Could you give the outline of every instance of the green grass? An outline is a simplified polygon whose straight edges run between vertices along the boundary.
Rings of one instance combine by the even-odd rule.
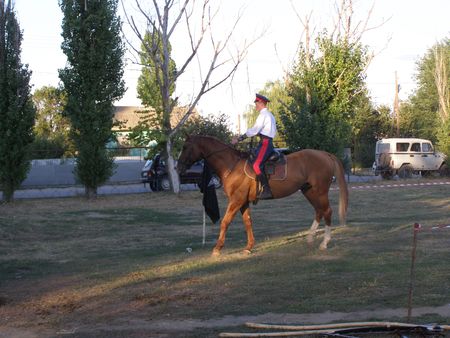
[[[246,243],[246,235],[239,214],[230,227],[221,258],[212,258],[210,254],[219,230],[217,225],[207,225],[207,246],[202,247],[202,220],[201,195],[197,192],[184,192],[178,198],[169,193],[102,197],[92,202],[81,199],[58,199],[21,201],[0,206],[0,324],[16,327],[57,329],[76,323],[86,330],[83,336],[115,336],[86,329],[112,323],[124,323],[119,331],[128,336],[139,335],[128,322],[134,320],[155,321],[220,318],[230,315],[239,316],[272,313],[294,313],[353,312],[407,307],[413,223],[418,222],[426,226],[450,222],[450,187],[444,186],[351,190],[347,226],[334,228],[328,251],[318,251],[321,235],[310,249],[302,232],[309,228],[313,218],[313,209],[300,193],[281,200],[263,201],[252,208],[256,246],[251,256],[240,254]],[[450,304],[449,282],[450,229],[419,232],[414,287],[414,307]],[[187,336],[213,336],[219,331],[206,326],[190,332]],[[414,319],[441,322],[442,316],[429,314]],[[219,190],[219,200],[223,215],[227,202]],[[333,191],[329,194],[336,211],[338,193]],[[186,250],[187,246],[193,249],[190,255]]]

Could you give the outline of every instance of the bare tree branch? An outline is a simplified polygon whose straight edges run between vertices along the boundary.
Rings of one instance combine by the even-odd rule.
[[[195,11],[196,5],[195,0],[182,0],[176,12],[174,4],[179,3],[174,0],[152,0],[153,14],[146,12],[141,6],[140,1],[136,0],[137,8],[146,20],[147,25],[145,34],[141,32],[133,17],[126,15],[127,21],[141,45],[141,48],[131,47],[137,55],[148,57],[151,63],[142,67],[154,67],[156,81],[160,91],[162,103],[162,129],[166,137],[166,149],[168,157],[169,176],[175,193],[179,191],[179,182],[175,171],[173,158],[171,153],[172,139],[192,113],[203,95],[213,90],[225,82],[233,78],[238,68],[245,58],[251,45],[257,41],[262,35],[244,43],[241,47],[233,51],[229,48],[243,15],[241,11],[223,40],[217,40],[213,30],[213,22],[219,10],[212,12],[210,0],[202,0],[199,8],[200,12]],[[180,121],[176,126],[172,127],[170,123],[170,118],[178,99],[171,98],[171,89],[176,81],[184,74],[195,58],[199,59],[200,48],[205,45],[208,40],[212,53],[207,62],[200,63],[200,84]],[[170,40],[179,26],[183,18],[186,25],[186,33],[190,48],[187,56],[174,73],[170,66],[171,58]],[[200,14],[200,29],[195,30],[191,22],[192,16]],[[151,34],[150,40],[146,34]]]
[[[310,16],[306,16],[304,21],[301,17],[297,11],[291,0],[291,5],[292,7],[303,27],[303,30],[302,35],[305,34],[305,61],[307,69],[311,69],[311,56],[312,58],[311,51],[310,42],[311,38],[310,27],[310,22],[312,15],[312,10],[309,15]],[[310,86],[306,86],[306,100],[308,104],[311,103],[311,91],[309,87]]]
[[[185,1],[181,9],[180,10],[178,17],[175,20],[167,35],[167,38],[170,39],[176,27],[181,19],[183,15],[186,11],[186,8],[190,0],[185,0]],[[209,1],[209,0],[205,2],[208,3]]]
[[[200,36],[195,43],[194,40],[189,19],[190,19],[190,15],[186,13],[185,17],[188,33],[190,39],[191,45],[191,53],[186,59],[184,63],[181,67],[177,72],[175,76],[175,81],[185,72],[187,68],[191,63],[194,57],[198,55],[198,51],[203,41],[206,30],[205,20],[205,16],[207,8],[207,4],[209,3],[209,0],[206,0],[202,6],[201,29]]]

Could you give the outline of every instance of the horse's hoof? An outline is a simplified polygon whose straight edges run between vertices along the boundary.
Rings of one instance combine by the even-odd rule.
[[[247,255],[251,255],[252,253],[252,251],[248,249],[244,249],[246,250],[243,250],[243,254]]]
[[[220,256],[221,252],[220,254],[220,250],[216,249],[213,249],[212,254],[213,257],[217,257]]]
[[[327,249],[327,245],[320,245],[319,248],[321,251],[326,251]]]

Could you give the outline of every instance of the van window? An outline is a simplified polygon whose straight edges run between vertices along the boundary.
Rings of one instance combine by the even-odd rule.
[[[431,144],[429,143],[422,143],[422,148],[423,152],[433,152],[433,148]]]
[[[413,143],[411,146],[411,151],[414,152],[420,152],[420,143]]]
[[[377,146],[377,153],[389,153],[390,149],[390,144],[388,143],[378,143]]]
[[[396,146],[396,151],[399,152],[407,152],[409,147],[409,143],[397,143]]]

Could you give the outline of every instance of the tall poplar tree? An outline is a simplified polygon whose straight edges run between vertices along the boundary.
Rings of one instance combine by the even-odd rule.
[[[8,202],[14,198],[14,192],[25,178],[30,166],[30,161],[28,155],[28,149],[33,139],[33,129],[35,114],[30,92],[31,88],[29,83],[31,75],[27,65],[21,63],[21,51],[22,33],[16,18],[12,1],[0,0],[0,187],[3,191],[4,200]]]
[[[121,30],[121,19],[117,16],[118,0],[60,0],[60,6],[64,14],[62,26],[63,30],[62,34],[63,38],[62,49],[67,57],[67,66],[58,72],[67,94],[67,104],[63,113],[71,119],[71,134],[78,152],[75,173],[80,182],[85,186],[87,198],[95,197],[99,186],[105,183],[113,173],[114,165],[113,159],[106,150],[105,146],[112,134],[111,130],[113,123],[113,102],[121,98],[125,91],[123,77],[123,59],[125,48],[120,34]]]

